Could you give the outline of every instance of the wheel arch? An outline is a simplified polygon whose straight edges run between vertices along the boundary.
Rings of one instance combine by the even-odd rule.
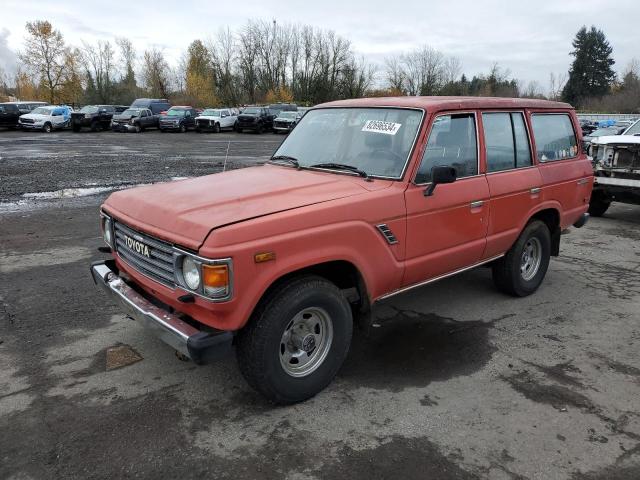
[[[561,230],[560,225],[560,213],[558,209],[553,207],[549,207],[537,211],[531,216],[527,222],[527,226],[532,220],[539,220],[546,224],[549,230],[551,237],[551,256],[559,256]]]
[[[252,314],[269,297],[271,293],[285,283],[301,276],[312,275],[321,277],[337,286],[343,293],[351,305],[355,321],[367,316],[371,307],[371,301],[366,282],[364,276],[355,264],[347,260],[331,260],[323,262],[312,264],[283,273],[278,277],[265,289],[252,310]]]

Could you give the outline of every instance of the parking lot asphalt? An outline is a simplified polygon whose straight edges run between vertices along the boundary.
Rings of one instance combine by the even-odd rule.
[[[272,407],[244,383],[233,356],[203,367],[179,360],[167,346],[124,315],[91,283],[88,263],[104,257],[95,249],[102,244],[97,210],[108,189],[218,172],[224,167],[233,168],[263,162],[283,138],[268,134],[115,134],[110,132],[45,134],[0,131],[0,478],[27,479],[76,478],[181,478],[366,479],[385,478],[464,479],[639,479],[640,470],[640,207],[614,204],[605,216],[562,236],[561,256],[553,260],[540,291],[522,300],[504,296],[493,288],[489,269],[479,268],[375,305],[376,327],[366,334],[357,331],[347,362],[329,388],[307,402],[289,407]],[[107,351],[123,346],[130,359],[121,366],[109,364]]]

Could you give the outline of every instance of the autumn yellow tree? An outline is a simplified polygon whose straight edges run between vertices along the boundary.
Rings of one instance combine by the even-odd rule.
[[[293,94],[288,88],[284,87],[278,87],[270,90],[266,93],[265,99],[266,103],[280,103],[278,102],[287,103],[293,103]]]
[[[15,92],[16,97],[20,100],[37,100],[39,97],[40,99],[38,89],[34,82],[32,81],[31,76],[22,70],[18,70],[18,71],[15,77]]]
[[[46,93],[50,103],[55,103],[57,93],[65,79],[67,51],[62,34],[57,30],[55,30],[50,22],[38,20],[26,23],[27,36],[24,50],[19,55],[20,60],[29,68],[34,75],[38,77],[43,89]]]
[[[187,52],[187,65],[185,79],[185,93],[190,102],[195,106],[205,107],[218,105],[218,100],[215,91],[215,82],[210,53],[200,40],[195,40],[190,45]]]
[[[81,61],[81,55],[78,49],[68,49],[65,54],[65,73],[59,94],[59,98],[62,103],[77,105],[81,103],[84,95],[83,84],[82,80],[83,76]]]

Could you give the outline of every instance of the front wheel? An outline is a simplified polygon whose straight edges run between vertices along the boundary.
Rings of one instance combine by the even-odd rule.
[[[245,328],[238,333],[237,356],[240,370],[250,386],[276,404],[289,404],[299,402],[314,396],[330,383],[340,368],[348,352],[352,335],[353,321],[350,305],[337,287],[323,278],[315,276],[304,276],[282,284],[269,294],[261,303]]]
[[[135,124],[134,130],[135,128],[135,133],[140,133],[142,130],[140,124]]]
[[[493,264],[493,279],[497,289],[514,296],[523,297],[534,293],[542,282],[545,276],[550,262],[551,242],[549,229],[545,223],[537,219],[528,224],[510,250],[500,259]]]
[[[43,127],[43,131],[46,133],[51,133],[52,131],[52,125],[49,123],[45,123]]]
[[[185,124],[181,124],[179,129],[180,133],[185,133],[187,129]]]
[[[215,123],[213,130],[214,133],[220,133],[221,129],[221,128],[219,123]]]

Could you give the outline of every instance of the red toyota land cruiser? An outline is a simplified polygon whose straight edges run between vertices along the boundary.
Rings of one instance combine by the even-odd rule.
[[[580,128],[574,110],[567,104],[539,100],[453,97],[403,97],[360,99],[328,103],[309,110],[266,165],[112,193],[101,209],[102,229],[114,259],[91,265],[94,280],[122,304],[127,312],[158,332],[161,338],[179,352],[199,363],[217,356],[235,346],[240,369],[250,385],[276,403],[292,403],[309,398],[330,384],[348,353],[354,322],[365,320],[373,302],[491,261],[495,286],[510,295],[525,296],[535,292],[545,276],[551,255],[559,255],[560,231],[571,225],[584,226],[593,182],[592,165],[581,150]]]

